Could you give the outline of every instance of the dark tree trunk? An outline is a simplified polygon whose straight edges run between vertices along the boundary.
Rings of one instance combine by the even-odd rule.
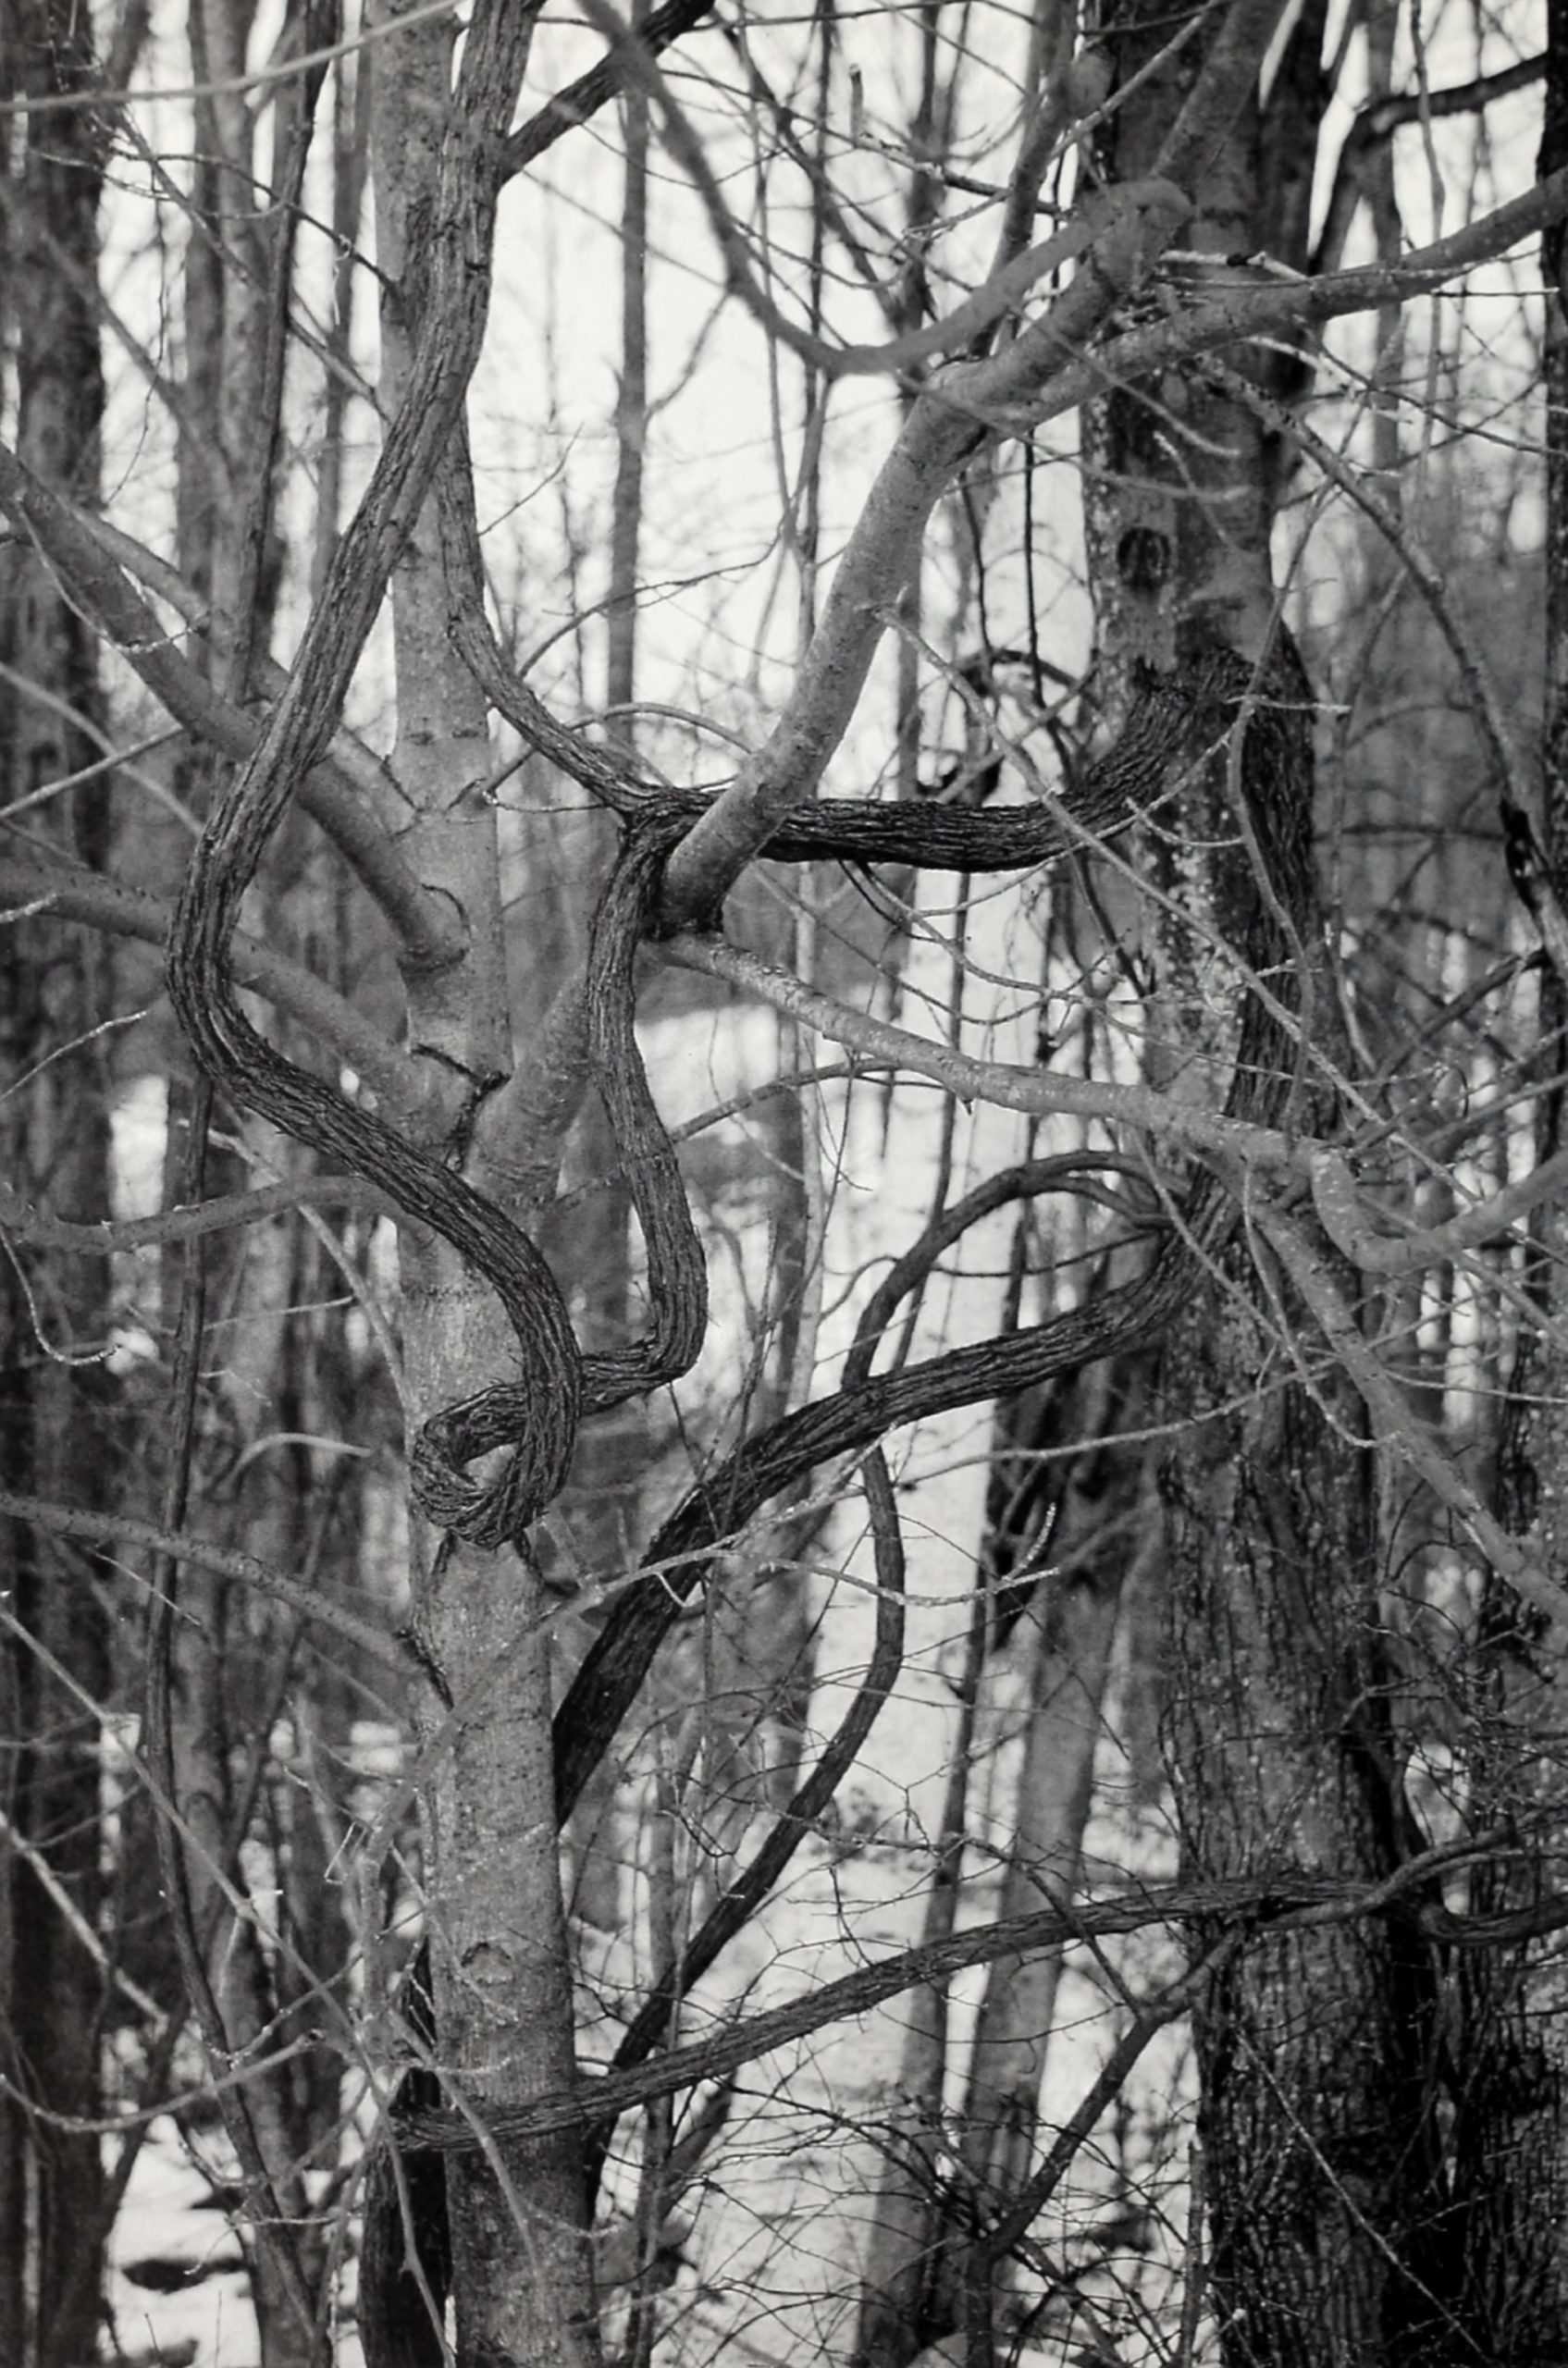
[[[1454,2208],[1463,2261],[1464,2329],[1487,2358],[1535,2364],[1568,2358],[1568,1993],[1559,1938],[1465,1953],[1459,1968],[1463,2041],[1455,2068]],[[1484,1600],[1468,1743],[1478,1826],[1510,1825],[1526,1846],[1518,1858],[1477,1871],[1471,1904],[1478,1914],[1515,1912],[1564,1887],[1563,1844],[1568,1782],[1563,1749],[1565,1696],[1559,1641],[1493,1576]],[[1568,1359],[1562,1346],[1568,1300],[1562,1278],[1568,1215],[1560,1202],[1543,1210],[1536,1225],[1531,1282],[1541,1322],[1522,1328],[1499,1450],[1500,1513],[1512,1531],[1534,1530],[1546,1568],[1562,1572],[1568,1551],[1562,1474],[1568,1467]],[[1568,900],[1568,253],[1560,225],[1544,239],[1547,517],[1545,780],[1548,870],[1552,894]],[[1568,6],[1549,0],[1545,130],[1537,169],[1546,174],[1568,163]],[[1568,983],[1550,969],[1542,974],[1541,1076],[1562,1070]],[[1561,1091],[1544,1096],[1537,1130],[1537,1156],[1552,1157],[1563,1141]]]
[[[1362,1410],[1348,1388],[1303,1382],[1279,1326],[1308,1338],[1312,1328],[1245,1238],[1209,1235],[1205,1267],[1165,1350],[1161,1387],[1173,1440],[1164,1468],[1169,1591],[1167,1735],[1187,1872],[1198,1880],[1303,1865],[1342,1881],[1375,1880],[1397,1864],[1405,1838],[1377,1615],[1374,1476]],[[1240,390],[1208,376],[1115,393],[1094,424],[1090,546],[1105,682],[1113,704],[1131,661],[1177,672],[1217,644],[1256,666],[1259,711],[1241,751],[1220,747],[1146,838],[1143,865],[1167,902],[1149,932],[1154,1082],[1260,1116],[1332,1126],[1290,1032],[1270,1018],[1248,980],[1299,1013],[1302,1034],[1327,1045],[1328,1005],[1312,952],[1320,935],[1311,854],[1314,766],[1311,693],[1277,617],[1269,552],[1279,455]],[[1360,2368],[1431,2357],[1423,2327],[1436,2276],[1418,2236],[1431,2204],[1422,2078],[1431,2016],[1427,1967],[1382,1926],[1259,1938],[1216,1977],[1196,2021],[1212,2300],[1226,2368]],[[1301,245],[1290,195],[1310,180],[1320,92],[1307,57],[1274,92],[1266,149],[1255,106],[1235,120],[1205,172],[1183,246],[1214,259],[1187,268],[1224,282],[1256,248]],[[1201,35],[1117,116],[1103,161],[1118,178],[1150,170],[1204,52]],[[1123,82],[1171,36],[1169,15],[1136,7],[1108,25]],[[1203,1182],[1188,1204],[1188,1226],[1203,1234],[1220,1195]]]
[[[0,1646],[0,2052],[7,2086],[0,2101],[0,2357],[48,2368],[75,2368],[96,2350],[99,2263],[80,2261],[81,2232],[100,2223],[100,2140],[55,2119],[103,2112],[100,2058],[106,1974],[92,1945],[101,1922],[99,1716],[108,1687],[106,1575],[75,1548],[6,1523],[3,1564],[10,1613]],[[0,199],[1,279],[16,357],[17,450],[41,478],[77,500],[95,499],[102,391],[96,318],[87,297],[96,265],[101,131],[89,110],[71,108],[34,117]],[[107,1004],[100,975],[105,956],[88,933],[19,916],[0,933],[0,1167],[23,1196],[79,1221],[108,1215],[108,1125],[104,1046],[93,1030]],[[102,1362],[110,1306],[106,1260],[43,1264],[20,1249],[0,1263],[0,1477],[6,1486],[87,1507],[113,1497],[112,1385]],[[99,702],[93,637],[36,551],[12,537],[0,555],[0,805],[8,810],[97,759]],[[0,11],[0,86],[6,100],[82,88],[94,70],[82,12],[49,0],[9,0]],[[111,828],[106,775],[32,803],[11,823],[71,860],[106,869]]]

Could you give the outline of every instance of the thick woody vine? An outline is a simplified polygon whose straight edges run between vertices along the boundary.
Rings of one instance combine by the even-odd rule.
[[[1366,303],[1378,291],[1437,285],[1469,258],[1451,240],[1393,273],[1346,274],[1311,289],[1246,288],[1108,339],[1116,310],[1180,221],[1204,135],[1200,109],[1183,117],[1142,206],[1111,198],[1072,237],[1084,260],[1070,287],[999,356],[941,367],[942,388],[914,404],[897,458],[877,487],[838,575],[794,713],[758,760],[746,800],[654,784],[554,722],[505,666],[485,620],[461,410],[484,329],[491,233],[531,10],[478,9],[465,47],[457,112],[480,136],[451,140],[420,276],[423,325],[409,387],[363,505],[339,548],[310,632],[250,759],[204,831],[179,897],[167,958],[170,996],[204,1067],[221,1090],[371,1185],[401,1215],[443,1237],[496,1292],[515,1336],[516,1371],[430,1413],[410,1444],[410,1493],[434,1527],[495,1551],[519,1540],[563,1486],[581,1421],[679,1378],[696,1360],[707,1318],[705,1264],[671,1141],[648,1085],[634,1031],[638,946],[698,920],[716,930],[723,893],[750,857],[989,873],[1029,870],[1157,811],[1195,768],[1223,766],[1235,784],[1259,891],[1230,950],[1242,985],[1241,1031],[1226,1115],[1266,1127],[1287,1112],[1299,1062],[1290,1025],[1309,907],[1312,698],[1284,635],[1258,665],[1220,646],[1135,680],[1124,730],[1060,799],[1002,811],[810,796],[840,737],[881,630],[861,578],[885,585],[963,458],[992,436],[1068,411],[1114,372],[1142,373],[1154,339],[1165,359]],[[240,905],[290,800],[327,757],[345,692],[403,537],[432,492],[438,501],[452,636],[495,709],[535,747],[619,815],[623,845],[596,918],[585,993],[586,1047],[646,1240],[652,1323],[644,1338],[585,1357],[550,1269],[512,1215],[439,1156],[276,1052],[241,1008],[234,973]],[[1013,1391],[1162,1337],[1200,1267],[1233,1232],[1237,1203],[1219,1177],[1202,1170],[1162,1225],[1142,1275],[1032,1329],[959,1348],[889,1376],[872,1371],[875,1328],[864,1332],[839,1390],[747,1441],[669,1516],[588,1653],[556,1721],[557,1812],[565,1815],[630,1708],[660,1645],[722,1547],[770,1500],[829,1460],[862,1457],[884,1600],[898,1595],[897,1525],[877,1445],[892,1426]],[[692,1980],[782,1869],[817,1805],[809,1783],[776,1824],[738,1898],[693,1939],[679,1980]],[[825,1768],[853,1752],[894,1679],[900,1643],[891,1610],[870,1678]],[[1241,9],[1215,91],[1253,77],[1261,12]],[[663,2016],[653,2000],[623,2043],[625,2068],[655,2044]],[[458,2127],[419,2093],[421,2142],[461,2143]],[[1064,1179],[1032,1170],[1016,1179],[1019,1193],[1053,1189]],[[909,1278],[940,1252],[935,1239],[910,1252]],[[1535,203],[1568,204],[1564,177]],[[475,1467],[500,1449],[500,1470],[482,1478]]]

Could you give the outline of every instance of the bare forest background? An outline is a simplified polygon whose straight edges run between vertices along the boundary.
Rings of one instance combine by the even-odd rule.
[[[818,2360],[854,2368],[1560,2368],[1568,2359],[1568,13],[1557,0],[0,0],[0,2362],[6,2368],[623,2368]]]

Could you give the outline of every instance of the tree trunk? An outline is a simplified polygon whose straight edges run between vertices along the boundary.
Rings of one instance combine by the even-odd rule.
[[[253,660],[268,654],[281,579],[275,514],[297,208],[316,86],[307,75],[279,86],[270,117],[270,187],[257,169],[257,124],[242,88],[256,13],[251,0],[194,0],[186,21],[196,94],[191,227],[182,276],[184,364],[178,426],[176,508],[180,573],[211,604],[202,660],[215,691],[241,705],[249,701]],[[289,1996],[309,1979],[294,1955],[311,1919],[290,1900],[291,1851],[282,1832],[293,1782],[273,1764],[274,1733],[302,1675],[291,1668],[299,1634],[216,1575],[190,1566],[179,1574],[182,1616],[172,1627],[171,1744],[194,1937],[207,1966],[228,2053],[239,2054],[290,2025]],[[293,1219],[210,1245],[204,1254],[208,1300],[222,1308],[222,1353],[199,1404],[194,1529],[301,1572],[312,1567],[310,1457],[268,1437],[270,1412],[299,1386]],[[249,2232],[247,2249],[263,2368],[314,2368],[323,2352],[329,2233],[312,2205],[305,2172],[339,2119],[335,2063],[327,2054],[255,2070],[246,2085],[245,2107],[287,2239],[287,2252]],[[332,942],[310,911],[320,892],[301,818],[289,818],[297,858],[265,892],[268,935]],[[240,1139],[208,1153],[231,1190],[254,1181],[253,1165],[303,1176],[309,1162],[270,1127],[238,1114]],[[259,1917],[235,1917],[223,1881],[246,1890],[241,1854],[248,1844],[265,1850],[277,1881],[276,1932],[269,1945]],[[221,759],[201,751],[176,776],[188,804],[204,815],[226,778]],[[319,1977],[328,1982],[344,1952],[341,1924],[326,1900],[316,1905]],[[187,1078],[170,1081],[169,1174],[183,1162]],[[233,1485],[212,1485],[217,1469],[232,1469]],[[179,1254],[167,1262],[170,1305]]]
[[[415,1715],[429,1762],[426,1868],[438,2064],[453,2099],[483,2127],[488,2111],[571,2085],[574,2076],[573,2013],[552,1791],[548,1600],[533,1554],[441,1540],[414,1523],[412,1627],[429,1682]],[[409,806],[403,854],[424,882],[451,899],[468,927],[465,956],[436,974],[411,968],[406,978],[410,1040],[480,1092],[512,1068],[494,807],[481,792],[490,764],[487,705],[448,639],[446,587],[434,501],[427,502],[391,578],[399,723],[392,768]],[[453,2160],[447,2168],[460,2356],[490,2368],[588,2368],[599,2353],[579,2141],[572,2134]],[[451,25],[425,20],[384,43],[377,54],[373,136],[378,257],[384,278],[381,391],[389,413],[399,406],[419,324],[420,225],[446,126],[453,38]],[[413,1423],[512,1367],[513,1343],[496,1298],[447,1243],[412,1227],[401,1234],[404,1340]]]
[[[1304,1330],[1277,1278],[1261,1279],[1249,1245],[1213,1246],[1164,1353],[1161,1388],[1173,1437],[1164,1474],[1170,1581],[1168,1745],[1189,1878],[1254,1876],[1275,1864],[1317,1868],[1341,1881],[1377,1880],[1397,1863],[1405,1836],[1379,1635],[1373,1474],[1360,1404],[1343,1385],[1300,1381],[1277,1322]],[[1159,1084],[1229,1104],[1257,1116],[1303,1106],[1295,1041],[1267,1018],[1245,980],[1296,1006],[1303,1033],[1328,1048],[1325,993],[1311,953],[1320,935],[1311,870],[1313,763],[1310,691],[1278,629],[1270,566],[1271,457],[1253,414],[1200,380],[1166,377],[1157,390],[1121,390],[1106,402],[1094,446],[1103,473],[1092,519],[1093,579],[1105,657],[1178,670],[1217,645],[1257,665],[1258,712],[1240,749],[1220,748],[1148,836],[1145,862],[1169,903],[1152,933]],[[1226,2368],[1359,2368],[1426,2357],[1424,2282],[1405,2263],[1431,2198],[1421,2082],[1432,2019],[1423,1954],[1376,1925],[1259,1938],[1216,1978],[1196,2017],[1213,2300]],[[1237,257],[1269,242],[1257,109],[1250,104],[1217,144],[1182,240],[1222,280]],[[1201,39],[1150,80],[1115,121],[1111,159],[1118,176],[1150,170],[1205,48]],[[1169,33],[1154,18],[1115,45],[1122,81]],[[1218,1194],[1200,1185],[1185,1222],[1201,1236]],[[1274,141],[1309,140],[1313,127],[1276,122]]]
[[[1487,2358],[1533,2363],[1568,2357],[1568,1987],[1558,1937],[1464,1952],[1458,1968],[1463,2037],[1455,2067],[1454,2209],[1463,2263],[1463,2328]],[[1508,1827],[1525,1844],[1520,1857],[1476,1870],[1470,1905],[1476,1914],[1519,1913],[1564,1885],[1562,1860],[1568,1775],[1562,1752],[1568,1696],[1560,1639],[1494,1575],[1488,1578],[1471,1697],[1476,1708],[1467,1738],[1477,1828]],[[1562,1345],[1568,1301],[1562,1276],[1568,1249],[1568,1211],[1559,1200],[1542,1210],[1534,1229],[1531,1285],[1540,1322],[1522,1326],[1499,1450],[1500,1513],[1512,1531],[1531,1533],[1547,1569],[1568,1567],[1568,1356]],[[1551,894],[1568,898],[1568,253],[1560,226],[1543,240],[1547,480],[1545,781],[1548,871]],[[1568,6],[1552,0],[1548,14],[1546,122],[1537,169],[1544,175],[1568,162]],[[1540,1076],[1560,1075],[1568,1014],[1568,980],[1550,968],[1542,975]],[[1552,1157],[1564,1141],[1562,1087],[1547,1090],[1538,1107],[1537,1157]]]
[[[1093,1804],[1094,1764],[1131,1523],[1106,1523],[1113,1503],[1130,1512],[1141,1491],[1142,1459],[1117,1447],[1116,1431],[1136,1418],[1140,1377],[1126,1360],[1116,1368],[1094,1367],[1064,1390],[1067,1403],[1051,1424],[1052,1445],[1077,1437],[1085,1443],[1072,1461],[1050,1467],[1054,1512],[1034,1549],[1050,1569],[1038,1584],[1031,1626],[1030,1706],[1015,1826],[998,1911],[1005,1918],[1026,1914],[1047,1897],[1070,1899],[1079,1886],[1084,1831]],[[988,2214],[1005,2207],[1033,2168],[1041,2090],[1061,1968],[1059,1950],[998,1958],[987,1970],[965,2104],[961,2158]],[[1130,1384],[1131,1404],[1114,1402],[1112,1389]]]
[[[107,1581],[91,1559],[28,1526],[6,1522],[6,1629],[0,1640],[0,1730],[6,1745],[0,1798],[0,1980],[6,2091],[0,2098],[0,2357],[29,2368],[75,2368],[96,2350],[100,2265],[80,2261],[81,2231],[101,2226],[103,2181],[99,2138],[56,2117],[101,2115],[105,1963],[70,1925],[63,1902],[93,1936],[101,1925],[99,1705],[108,1697]],[[15,355],[18,454],[44,482],[76,500],[96,500],[103,395],[96,318],[87,293],[95,274],[103,135],[90,107],[77,105],[11,123],[11,163],[0,208],[6,340]],[[25,915],[9,916],[0,944],[0,1168],[21,1193],[81,1222],[109,1215],[108,1079],[96,1022],[108,1006],[104,950],[88,934]],[[93,636],[40,555],[20,536],[0,552],[0,807],[24,820],[63,858],[106,870],[112,832],[108,778],[52,789],[100,757],[100,702]],[[110,1302],[108,1261],[92,1256],[48,1265],[19,1248],[0,1260],[0,1467],[6,1486],[59,1501],[103,1507],[113,1498],[112,1385],[105,1366]],[[7,101],[89,89],[97,73],[84,18],[55,0],[9,0],[0,11],[0,89]]]

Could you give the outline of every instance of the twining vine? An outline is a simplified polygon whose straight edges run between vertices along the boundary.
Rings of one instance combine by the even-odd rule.
[[[593,1356],[582,1353],[554,1275],[525,1232],[467,1179],[267,1043],[241,1009],[229,962],[241,900],[282,808],[276,788],[242,773],[203,835],[181,891],[167,959],[170,996],[204,1068],[235,1100],[363,1178],[399,1210],[443,1237],[497,1293],[514,1331],[519,1372],[439,1408],[418,1430],[410,1451],[410,1495],[427,1521],[488,1549],[517,1542],[564,1485],[581,1421],[681,1377],[698,1358],[707,1320],[706,1266],[672,1142],[649,1088],[635,1033],[636,951],[661,930],[660,898],[667,858],[712,801],[699,792],[652,791],[568,734],[574,769],[620,814],[623,843],[593,922],[586,992],[590,1060],[646,1242],[651,1321],[644,1338]],[[983,871],[1030,868],[1155,814],[1203,766],[1229,762],[1241,795],[1239,826],[1263,874],[1235,949],[1245,979],[1267,980],[1267,998],[1246,990],[1227,1112],[1268,1124],[1290,1098],[1295,1060],[1287,1031],[1310,895],[1311,697],[1295,649],[1282,634],[1261,666],[1223,647],[1203,650],[1169,674],[1137,676],[1124,729],[1059,801],[1010,811],[837,799],[803,804],[787,815],[767,850],[771,857]],[[941,1225],[900,1262],[869,1310],[841,1388],[747,1440],[668,1517],[583,1663],[556,1719],[557,1813],[564,1819],[623,1721],[663,1639],[722,1549],[767,1502],[826,1461],[863,1455],[884,1597],[897,1597],[897,1525],[878,1446],[891,1428],[1025,1387],[1160,1339],[1234,1221],[1234,1206],[1216,1179],[1201,1172],[1141,1276],[1043,1322],[878,1376],[870,1364],[887,1314],[940,1252],[949,1230]],[[433,2073],[412,2074],[393,2108],[406,2159],[379,2145],[366,2184],[362,2315],[370,2368],[419,2362],[450,2273],[443,2183],[421,2144],[442,2121]],[[694,1979],[775,1882],[819,1803],[810,1782],[776,1824],[740,1890],[719,1906],[673,1980]],[[558,728],[544,730],[481,632],[463,638],[487,690],[521,730],[562,758]],[[840,1740],[857,1749],[896,1673],[897,1633],[888,1615],[874,1668]],[[626,2036],[625,2068],[654,2045],[668,2018],[655,1997]],[[1005,1192],[1028,1195],[1063,1181],[1048,1160],[1011,1173]],[[501,1449],[500,1473],[476,1478],[470,1466]],[[966,1202],[949,1222],[973,1223],[977,1207]],[[608,2133],[603,2122],[589,2152],[597,2163]]]
[[[236,1101],[364,1178],[403,1214],[442,1236],[497,1292],[514,1332],[519,1370],[437,1411],[418,1430],[410,1451],[410,1493],[435,1527],[490,1549],[519,1539],[565,1484],[580,1421],[681,1377],[697,1359],[707,1321],[706,1268],[672,1143],[649,1089],[635,1032],[635,961],[640,939],[658,931],[659,888],[667,856],[711,800],[700,793],[620,794],[624,845],[595,918],[587,990],[591,1060],[647,1244],[652,1325],[644,1340],[584,1357],[553,1273],[524,1229],[454,1169],[270,1045],[240,1005],[228,958],[240,905],[276,820],[277,802],[253,798],[243,774],[202,836],[181,888],[167,958],[170,999],[205,1069]],[[1053,810],[1043,806],[994,814],[958,808],[833,799],[804,805],[789,816],[768,851],[782,860],[887,861],[977,871],[1036,866],[1087,834],[1105,837],[1156,808],[1194,768],[1223,754],[1239,722],[1245,724],[1239,771],[1249,827],[1266,869],[1240,951],[1249,975],[1274,980],[1274,1007],[1248,993],[1227,1112],[1266,1123],[1289,1088],[1289,1051],[1279,1043],[1279,984],[1292,978],[1296,917],[1306,912],[1311,703],[1294,651],[1282,638],[1266,670],[1221,648],[1168,674],[1139,677],[1122,734]],[[629,1590],[592,1647],[559,1720],[558,1803],[564,1815],[630,1703],[659,1644],[716,1548],[767,1501],[824,1459],[862,1451],[895,1426],[1025,1386],[1157,1338],[1183,1289],[1186,1265],[1229,1223],[1218,1187],[1201,1179],[1181,1225],[1142,1276],[1037,1328],[968,1345],[883,1378],[857,1364],[845,1387],[744,1443],[665,1523],[648,1550],[649,1580]],[[504,1449],[500,1472],[481,1480],[468,1467]]]

